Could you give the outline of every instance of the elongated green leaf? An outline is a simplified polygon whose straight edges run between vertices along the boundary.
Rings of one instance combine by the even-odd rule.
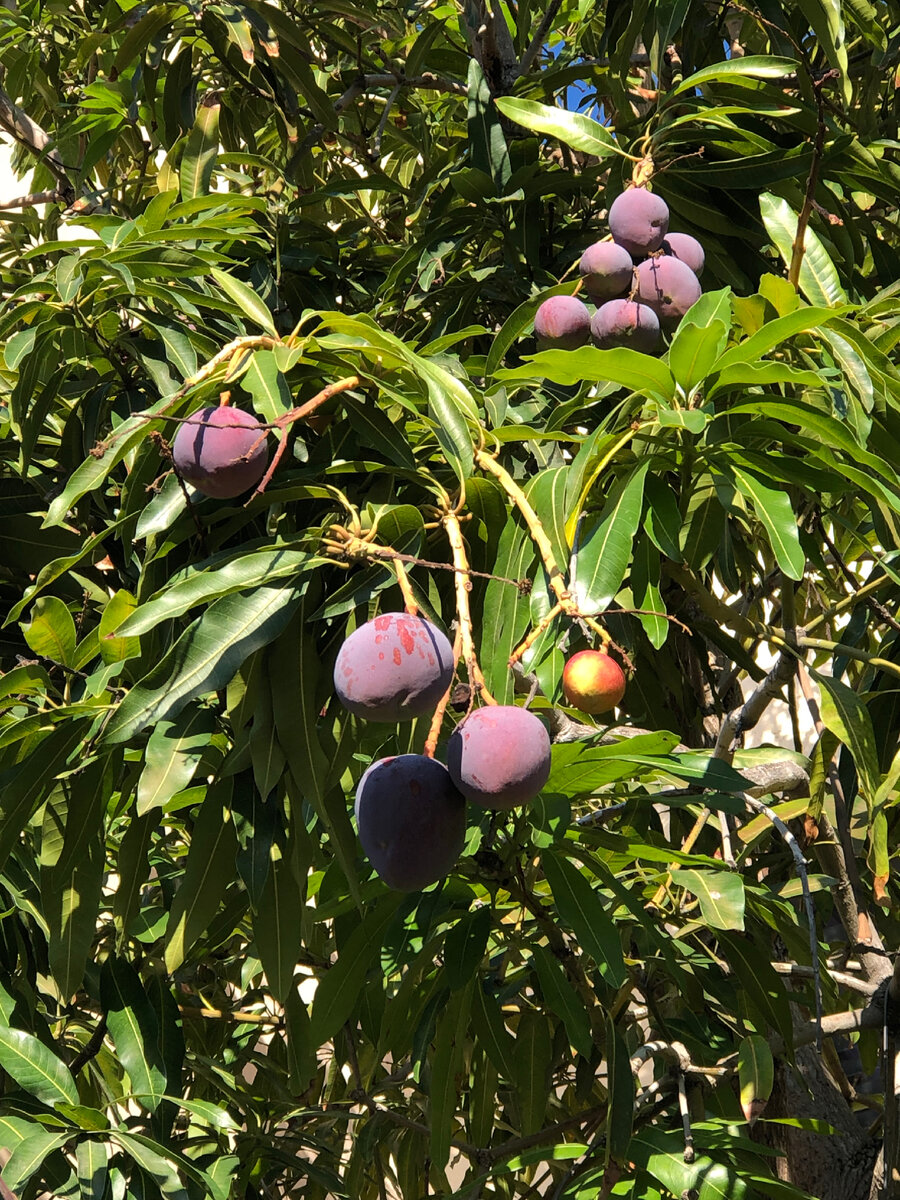
[[[526,366],[496,371],[496,378],[502,382],[542,378],[566,385],[580,384],[586,381],[616,383],[639,393],[669,401],[675,396],[675,382],[669,368],[657,359],[627,348],[601,350],[591,347],[585,347],[578,350],[546,350],[531,356]]]
[[[252,394],[254,409],[265,422],[274,422],[292,408],[292,396],[284,374],[279,370],[274,352],[270,350],[258,350],[252,354],[246,371],[241,378],[242,385]]]
[[[192,608],[237,591],[248,589],[281,578],[293,577],[324,565],[326,560],[302,551],[278,548],[244,554],[220,567],[203,568],[187,573],[184,578],[174,580],[165,588],[160,590],[128,616],[116,630],[120,636],[133,636],[146,632],[165,620],[179,616]]]
[[[848,68],[848,55],[846,31],[844,25],[840,0],[798,0],[798,6],[815,33],[817,40],[829,63],[838,73],[838,84],[845,104],[850,105],[852,98],[852,85]]]
[[[211,275],[229,298],[238,306],[251,322],[276,338],[277,334],[269,309],[259,298],[249,285],[229,274],[220,268],[213,266],[210,270]]]
[[[258,953],[272,994],[283,1004],[291,988],[301,945],[301,926],[304,897],[291,868],[291,863],[283,857],[276,843],[273,847],[269,869],[258,909],[253,916],[253,931]]]
[[[145,1172],[154,1180],[165,1200],[189,1200],[189,1194],[184,1187],[173,1164],[161,1153],[156,1151],[146,1144],[147,1140],[117,1129],[110,1132],[110,1138],[119,1144],[128,1156]]]
[[[655,1178],[670,1192],[678,1196],[697,1188],[698,1200],[743,1200],[749,1193],[747,1184],[743,1177],[734,1167],[716,1163],[706,1155],[699,1154],[689,1163],[685,1162],[683,1135],[679,1133],[645,1127],[631,1136],[628,1149],[629,1158]]]
[[[44,912],[50,928],[48,955],[52,972],[62,995],[70,999],[82,985],[86,964],[95,935],[104,875],[105,857],[102,823],[102,811],[97,804],[91,811],[78,843],[82,851],[71,865],[63,862],[42,874],[42,898],[44,902]],[[67,844],[71,840],[67,829]],[[102,791],[97,798],[102,799]]]
[[[545,849],[541,856],[543,869],[562,919],[572,929],[581,945],[594,959],[608,984],[613,987],[620,987],[626,976],[619,934],[600,897],[591,887],[585,876],[564,857]]]
[[[812,304],[831,305],[846,303],[847,297],[839,278],[837,271],[820,239],[811,226],[807,225],[804,236],[804,253],[799,276],[799,288]],[[760,197],[760,209],[763,222],[769,235],[786,265],[790,265],[798,224],[797,216],[784,199],[766,191]],[[818,5],[819,0],[809,0],[809,4]]]
[[[102,1200],[106,1191],[108,1175],[108,1151],[104,1142],[90,1138],[85,1138],[78,1142],[76,1150],[77,1176],[82,1200]]]
[[[752,1034],[743,1038],[738,1049],[738,1068],[741,1106],[745,1117],[751,1123],[758,1118],[770,1097],[774,1083],[774,1062],[771,1049],[765,1038],[758,1034]]]
[[[647,534],[643,532],[634,542],[633,559],[631,571],[631,583],[634,606],[641,611],[639,619],[648,638],[656,650],[666,642],[670,624],[665,618],[665,604],[660,589],[660,559],[658,551]]]
[[[31,622],[23,628],[23,634],[30,649],[36,654],[67,666],[72,666],[75,653],[76,635],[74,621],[67,607],[58,597],[49,595],[38,597],[33,605]]]
[[[539,472],[529,483],[525,490],[526,496],[541,521],[542,526],[550,541],[558,565],[564,571],[570,554],[566,536],[566,492],[569,470],[568,465],[549,469]]]
[[[728,333],[724,321],[715,321],[702,326],[692,322],[688,313],[680,323],[671,343],[669,353],[669,365],[677,382],[686,395],[690,394],[705,377],[720,354],[724,336]]]
[[[486,993],[484,987],[476,984],[472,997],[472,1023],[478,1040],[498,1074],[511,1081],[515,1076],[515,1059],[516,1055],[515,1042],[507,1030],[501,1012],[496,1001]]]
[[[677,869],[672,876],[674,886],[681,886],[699,898],[703,918],[712,928],[744,930],[745,891],[742,878],[738,875],[725,871],[703,872],[690,869]]]
[[[523,1136],[529,1136],[542,1127],[551,1087],[550,1071],[552,1059],[553,1045],[547,1019],[544,1013],[528,1008],[519,1017],[516,1040],[516,1091],[520,1115],[520,1131]]]
[[[822,718],[825,725],[850,751],[853,756],[859,779],[860,789],[869,807],[878,792],[880,781],[879,760],[876,741],[869,711],[859,695],[851,688],[841,681],[810,668],[810,672],[820,689],[821,695],[820,699]]]
[[[156,1109],[166,1090],[166,1072],[158,1050],[159,1031],[156,1016],[145,992],[139,976],[128,960],[111,956],[103,965],[100,978],[101,996],[109,1030],[115,1043],[118,1055],[130,1079],[132,1092],[140,1096],[142,1104],[151,1112]]]
[[[563,1022],[570,1042],[581,1055],[590,1057],[593,1044],[589,1020],[582,1001],[570,982],[561,963],[544,947],[535,944],[532,949],[532,958],[539,980],[545,1003]]]
[[[643,505],[643,485],[651,461],[646,459],[640,462],[629,475],[615,485],[599,517],[590,517],[584,524],[571,587],[584,613],[603,612],[621,586],[631,555],[633,540],[639,524]]]
[[[153,728],[145,753],[145,765],[138,782],[136,812],[140,817],[156,808],[164,809],[168,801],[189,784],[204,752],[208,747],[216,725],[212,710],[196,706],[184,711],[173,721],[160,721]]]
[[[458,1078],[465,1048],[465,1031],[469,1016],[470,995],[473,985],[471,979],[468,985],[452,993],[448,1002],[437,1022],[431,1077],[430,1101],[431,1158],[442,1169],[448,1161],[453,1124],[458,1104]]]
[[[490,88],[481,65],[475,57],[469,63],[467,87],[468,95],[468,126],[469,160],[472,166],[492,176],[498,195],[503,195],[511,172],[508,148],[497,115]]]
[[[713,371],[720,372],[735,364],[749,363],[754,364],[771,350],[798,334],[814,330],[839,315],[843,310],[825,307],[801,307],[792,312],[765,323],[759,330],[724,353],[714,364]]]
[[[492,923],[492,913],[489,907],[483,906],[460,917],[446,934],[444,949],[444,968],[451,991],[465,986],[477,969],[485,953]]]
[[[797,521],[787,493],[770,488],[755,475],[732,464],[731,472],[740,491],[752,502],[755,512],[766,529],[773,552],[780,568],[790,578],[796,580],[802,579],[805,566],[805,555],[800,544]]]
[[[617,144],[610,130],[592,119],[573,112],[532,101],[508,97],[497,98],[496,104],[500,111],[511,120],[535,132],[547,134],[575,149],[602,159],[618,154],[627,154]]]
[[[780,57],[760,55],[748,55],[744,57],[737,57],[705,67],[689,76],[666,94],[664,103],[669,103],[677,96],[686,91],[690,91],[710,82],[723,81],[727,82],[736,78],[746,77],[767,80],[781,79],[796,73],[799,68],[799,63],[792,59]]]
[[[17,1190],[40,1176],[41,1166],[47,1156],[64,1145],[71,1135],[33,1125],[30,1133],[17,1145],[2,1172],[2,1179],[8,1188]]]
[[[0,869],[4,865],[22,830],[52,789],[57,775],[61,774],[85,736],[87,725],[86,721],[70,719],[32,743],[33,749],[29,756],[9,770],[0,774],[0,790],[2,797],[0,808]]]
[[[402,899],[402,894],[393,893],[382,898],[377,905],[354,930],[340,949],[338,958],[321,980],[315,994],[310,1023],[310,1037],[314,1045],[320,1045],[331,1038],[346,1021],[359,1001],[368,970],[379,953],[384,934]]]
[[[199,811],[191,840],[183,881],[173,901],[166,928],[165,963],[170,973],[180,966],[191,947],[204,932],[215,913],[233,875],[237,843],[230,807],[231,784],[230,780],[212,785]]]
[[[24,1031],[0,1024],[0,1066],[26,1091],[44,1103],[53,1106],[61,1104],[77,1105],[79,1099],[75,1082],[67,1066],[46,1046],[34,1036]]]
[[[217,600],[189,627],[156,668],[128,693],[107,728],[106,739],[111,742],[125,741],[151,724],[176,717],[191,699],[222,687],[231,679],[237,669],[253,651],[273,640],[283,630],[301,599],[297,588],[261,586],[248,595],[232,594]]]
[[[607,1085],[609,1097],[609,1109],[607,1121],[606,1162],[624,1162],[632,1134],[634,1114],[635,1077],[631,1067],[628,1050],[611,1017],[607,1016],[606,1033]]]

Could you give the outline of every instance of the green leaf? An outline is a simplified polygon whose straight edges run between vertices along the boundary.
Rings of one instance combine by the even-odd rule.
[[[106,740],[110,742],[126,741],[152,724],[176,717],[192,699],[224,686],[253,651],[273,640],[283,630],[301,599],[297,588],[262,586],[246,595],[238,594],[228,595],[216,601],[185,632],[152,671],[134,686],[122,702],[107,728]]]
[[[476,169],[483,171],[493,178],[497,195],[503,195],[511,173],[509,154],[505,139],[496,112],[490,88],[481,66],[476,57],[469,60],[467,88],[468,94],[468,127],[469,161]]]
[[[694,324],[689,312],[680,322],[669,348],[669,366],[676,380],[686,395],[690,395],[705,378],[720,354],[728,329],[724,321],[717,320],[705,325]]]
[[[515,1062],[516,1068],[515,1084],[520,1116],[519,1128],[523,1136],[532,1135],[543,1126],[548,1099],[551,1092],[551,1069],[553,1054],[553,1043],[547,1019],[543,1013],[534,1009],[526,1009],[520,1015],[517,1029]]]
[[[846,303],[847,296],[840,282],[837,270],[828,255],[820,239],[811,226],[807,225],[804,236],[804,252],[799,275],[799,287],[811,304],[834,305]],[[791,263],[794,242],[797,234],[798,218],[785,199],[765,191],[760,196],[760,209],[763,222],[769,235],[786,265]],[[820,0],[808,0],[811,5],[818,6]]]
[[[119,636],[136,636],[154,628],[163,621],[177,617],[193,608],[237,591],[243,591],[280,578],[292,578],[324,565],[327,560],[303,551],[278,547],[242,554],[220,567],[211,566],[189,569],[182,578],[175,578],[129,615],[117,630]]]
[[[246,283],[230,275],[220,268],[212,267],[209,272],[225,293],[242,311],[249,320],[274,337],[278,336],[269,309]]]
[[[187,138],[179,166],[179,172],[182,200],[189,200],[209,192],[214,167],[219,146],[219,118],[221,107],[220,103],[201,104],[197,111],[196,121]]]
[[[810,668],[810,673],[820,688],[820,705],[823,723],[849,750],[853,757],[859,779],[859,785],[870,812],[873,799],[877,795],[881,779],[877,746],[871,718],[865,703],[855,691],[839,680]]]
[[[498,1074],[511,1081],[515,1076],[515,1065],[516,1055],[515,1042],[506,1028],[501,1011],[493,997],[489,996],[478,980],[472,995],[472,1025],[479,1042]]]
[[[215,718],[211,709],[195,706],[183,712],[173,721],[160,721],[153,728],[145,752],[145,765],[138,782],[136,808],[139,817],[157,808],[163,809],[171,798],[188,786],[216,728]]]
[[[266,423],[273,423],[293,407],[292,395],[284,375],[278,367],[275,352],[268,350],[257,350],[251,356],[246,370],[241,379],[242,386],[248,390],[253,398],[253,407]]]
[[[625,1161],[632,1134],[634,1115],[635,1076],[632,1070],[628,1050],[611,1017],[607,1015],[606,1030],[607,1089],[609,1098],[609,1107],[607,1120],[606,1163]]]
[[[659,649],[668,637],[669,623],[663,615],[652,615],[665,613],[665,604],[660,589],[660,554],[645,532],[638,536],[634,544],[631,577],[632,596],[635,608],[647,611],[640,613],[639,620],[654,649]]]
[[[110,1131],[110,1138],[121,1146],[127,1156],[152,1178],[165,1200],[190,1200],[189,1194],[182,1185],[174,1165],[170,1160],[146,1143],[150,1140],[117,1129]]]
[[[758,1034],[751,1034],[742,1039],[738,1049],[738,1069],[741,1107],[746,1119],[751,1122],[759,1116],[766,1102],[770,1098],[774,1082],[774,1062],[771,1049],[765,1038]]]
[[[630,560],[633,542],[640,520],[643,504],[643,485],[651,461],[645,458],[624,478],[616,482],[600,516],[590,516],[584,521],[571,587],[582,612],[590,614],[604,611],[620,588]]]
[[[765,527],[773,552],[780,568],[790,579],[802,580],[806,561],[805,554],[800,544],[797,521],[787,492],[771,489],[754,474],[731,463],[729,469],[738,488],[752,503],[757,516]]]
[[[713,928],[744,930],[745,893],[742,877],[724,870],[705,872],[688,869],[678,869],[672,873],[673,884],[684,888],[698,897],[704,921]]]
[[[628,158],[627,153],[618,146],[610,130],[592,119],[567,110],[533,101],[503,96],[496,100],[496,106],[506,117],[532,131],[546,134],[575,149],[602,159],[618,154]]]
[[[7,1188],[16,1190],[41,1177],[41,1167],[44,1161],[51,1153],[65,1144],[71,1136],[70,1132],[62,1133],[36,1126],[16,1147],[2,1171],[2,1179]]]
[[[483,906],[461,916],[446,934],[444,948],[444,967],[449,987],[454,991],[466,985],[476,971],[485,953],[492,924],[492,912],[489,906]]]
[[[645,1127],[632,1135],[628,1149],[629,1158],[656,1179],[669,1191],[678,1196],[697,1188],[698,1200],[742,1200],[750,1194],[743,1176],[734,1167],[715,1163],[707,1156],[698,1153],[691,1163],[685,1163],[683,1136],[678,1133]]]
[[[237,844],[230,807],[231,781],[227,780],[211,786],[198,814],[191,839],[183,881],[172,903],[165,933],[165,961],[167,970],[172,973],[181,965],[190,949],[207,929],[233,876]]]
[[[766,322],[759,330],[724,353],[714,365],[714,371],[720,372],[735,364],[755,364],[771,350],[783,344],[795,335],[813,330],[840,315],[841,309],[802,306],[793,312]]]
[[[101,1000],[118,1056],[130,1079],[132,1092],[137,1094],[150,1113],[157,1108],[166,1090],[166,1072],[158,1051],[158,1026],[155,1014],[136,971],[127,960],[113,956],[104,961],[100,976]]]
[[[600,350],[590,346],[575,350],[547,350],[528,357],[528,366],[496,371],[496,378],[504,383],[541,378],[567,385],[579,385],[585,382],[618,384],[645,395],[671,402],[676,393],[675,382],[669,367],[657,359],[628,348]]]
[[[29,647],[35,654],[70,667],[74,665],[76,634],[74,620],[66,605],[57,597],[49,595],[36,598],[33,606],[31,622],[23,628],[23,635]]]
[[[545,1003],[562,1021],[571,1044],[584,1058],[590,1058],[593,1042],[589,1019],[581,999],[569,980],[561,963],[550,951],[539,945],[533,945],[532,950],[532,961],[535,967]]]
[[[443,1169],[449,1159],[452,1130],[458,1105],[458,1089],[457,1078],[461,1070],[466,1043],[465,1032],[469,1017],[469,1009],[472,984],[471,979],[467,985],[453,992],[438,1020],[434,1040],[434,1054],[432,1062],[430,1094],[431,1159],[438,1168]]]
[[[380,900],[377,905],[353,931],[339,950],[338,957],[319,983],[313,1004],[310,1023],[310,1037],[314,1045],[319,1046],[336,1034],[353,1011],[360,998],[370,966],[378,956],[387,927],[404,897],[398,893],[391,893]]]
[[[301,931],[304,894],[294,875],[290,862],[275,843],[272,848],[269,868],[257,911],[253,915],[253,932],[258,952],[271,992],[283,1004],[291,988],[302,942]]]
[[[748,55],[744,57],[737,57],[705,67],[693,73],[672,89],[666,92],[664,103],[668,104],[679,94],[699,88],[705,84],[716,81],[728,82],[745,77],[766,80],[780,80],[797,73],[800,65],[797,61],[788,58],[760,55]]]
[[[615,988],[620,986],[626,978],[619,933],[600,896],[592,888],[585,876],[564,857],[549,850],[543,850],[540,861],[562,919],[573,930],[582,948],[593,957],[608,985]]]
[[[79,1101],[78,1092],[73,1078],[68,1068],[53,1052],[32,1034],[0,1024],[0,1066],[27,1092],[45,1104],[52,1106],[63,1104],[77,1105]]]
[[[125,589],[118,589],[105,606],[101,615],[98,632],[100,653],[104,663],[117,663],[139,656],[140,652],[139,638],[115,636],[114,631],[135,611],[137,604],[135,597]]]
[[[569,549],[566,537],[566,490],[570,467],[562,466],[539,471],[529,482],[524,490],[527,499],[534,509],[551,544],[557,564],[564,571],[569,557]]]
[[[84,1138],[76,1145],[76,1161],[78,1182],[80,1190],[81,1200],[104,1200],[108,1178],[108,1151],[105,1143],[91,1138]]]

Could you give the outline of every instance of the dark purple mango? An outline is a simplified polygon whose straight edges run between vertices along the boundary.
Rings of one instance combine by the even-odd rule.
[[[408,754],[383,759],[372,764],[361,778],[356,792],[355,813],[360,842],[374,869],[388,886],[398,891],[416,891],[440,880],[451,871],[463,848],[466,832],[466,806],[464,798],[454,786],[446,768],[434,759],[418,754]]]
[[[172,445],[173,461],[180,476],[203,494],[217,498],[234,498],[259,482],[266,470],[268,454],[265,434],[256,415],[224,405],[200,409],[179,426]]]

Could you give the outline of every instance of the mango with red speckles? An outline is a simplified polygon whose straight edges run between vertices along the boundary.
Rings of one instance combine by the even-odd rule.
[[[443,632],[424,618],[400,612],[380,615],[354,631],[340,647],[334,670],[335,690],[342,705],[352,713],[369,721],[391,722],[406,721],[432,712],[450,684],[454,669],[453,650]]]
[[[453,782],[467,799],[487,809],[507,810],[530,801],[538,794],[549,776],[551,761],[551,745],[548,733],[542,722],[528,710],[515,706],[490,705],[474,711],[459,724],[450,737],[447,750],[448,771]]]
[[[226,405],[201,409],[181,423],[172,445],[173,460],[179,475],[205,495],[217,498],[232,498],[242,494],[260,481],[265,471],[268,456],[265,433],[255,415]]]
[[[442,763],[420,754],[406,754],[383,759],[371,765],[361,778],[356,794],[355,815],[361,844],[377,873],[390,888],[402,891],[415,891],[435,883],[449,873],[463,849],[466,831],[466,804]]]

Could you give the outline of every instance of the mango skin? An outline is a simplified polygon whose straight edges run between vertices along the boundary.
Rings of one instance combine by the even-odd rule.
[[[172,445],[173,461],[180,476],[204,495],[216,498],[230,499],[240,495],[259,482],[265,472],[268,456],[265,431],[259,428],[260,422],[254,414],[229,406],[220,405],[199,410],[180,424]]]
[[[433,711],[451,683],[454,670],[453,649],[440,629],[423,618],[405,613],[386,613],[357,628],[341,645],[334,668],[335,691],[343,706],[352,713],[367,720],[392,723],[414,719]]]
[[[591,715],[610,711],[620,703],[624,695],[626,684],[625,675],[618,663],[608,654],[593,650],[584,650],[577,653],[568,660],[564,668],[562,684],[565,700],[571,706]]]
[[[486,809],[506,811],[530,801],[538,794],[549,776],[551,764],[551,745],[549,735],[541,721],[526,709],[516,706],[491,705],[475,710],[458,725],[449,739],[447,750],[448,770],[455,785],[468,800]]]
[[[444,764],[423,755],[407,754],[382,759],[372,764],[361,778],[356,792],[355,813],[360,842],[379,877],[392,889],[407,892],[420,890],[442,879],[451,871],[463,848],[466,834],[466,806],[464,798],[454,786]]]

